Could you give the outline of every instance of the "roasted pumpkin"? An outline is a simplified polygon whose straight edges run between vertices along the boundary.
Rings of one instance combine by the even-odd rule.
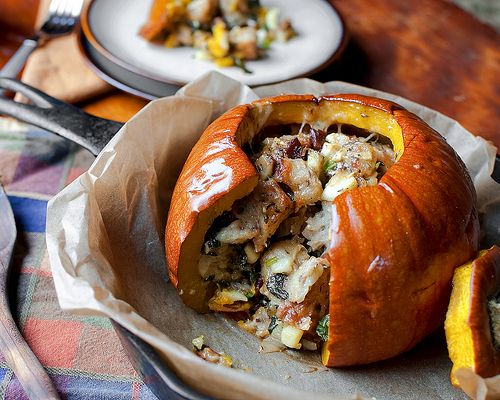
[[[454,372],[460,368],[470,368],[477,374],[485,378],[500,374],[500,307],[498,297],[500,293],[500,249],[497,245],[487,250],[481,251],[478,258],[456,269],[453,279],[453,289],[445,322],[445,330],[449,356],[453,363],[451,374],[451,380],[454,385],[458,385]]]
[[[294,330],[293,341],[295,348],[314,348],[314,330],[326,311],[330,325],[321,325],[321,336],[325,338],[322,354],[323,363],[328,366],[342,366],[368,363],[389,358],[409,350],[443,323],[450,295],[453,270],[477,254],[479,228],[474,187],[462,161],[441,136],[415,115],[392,102],[353,94],[316,97],[308,95],[287,95],[264,99],[233,108],[210,125],[193,148],[178,179],[171,202],[165,237],[169,276],[186,305],[200,312],[210,312],[209,301],[220,298],[220,283],[201,275],[199,265],[210,228],[216,219],[251,197],[266,195],[262,167],[257,168],[249,150],[265,137],[272,138],[280,135],[283,127],[300,126],[298,136],[303,134],[304,125],[311,132],[328,134],[334,126],[343,126],[368,137],[347,140],[367,141],[374,136],[391,145],[395,162],[374,180],[360,184],[358,175],[348,175],[334,196],[322,198],[323,209],[329,208],[329,226],[326,235],[327,244],[319,254],[303,243],[311,258],[324,260],[327,276],[317,273],[302,304],[292,303],[290,293],[275,291],[276,296],[268,293],[273,288],[268,277],[265,286],[258,278],[250,301],[261,301],[264,293],[270,298],[282,297],[295,314],[302,312],[312,322],[297,336],[294,329],[299,325],[283,307],[270,317],[274,329],[276,318],[282,320],[285,333]],[[307,163],[312,172],[316,167],[315,153],[301,142],[294,141],[296,146],[286,160]],[[272,248],[273,238],[258,244],[256,235],[244,260],[255,259]],[[276,263],[280,270],[273,275],[272,283],[283,285],[299,267]],[[297,215],[300,211],[295,189],[283,184],[283,179],[277,182],[290,199],[282,203]],[[254,270],[262,272],[280,258],[264,256]],[[285,173],[280,160],[267,172],[276,180]],[[233,297],[232,310],[245,303],[243,296]],[[331,168],[330,158],[324,169]]]

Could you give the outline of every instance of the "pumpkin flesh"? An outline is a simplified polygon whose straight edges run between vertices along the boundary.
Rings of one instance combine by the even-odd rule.
[[[453,289],[447,314],[445,324],[446,339],[450,358],[453,364],[449,379],[455,385],[459,385],[454,373],[461,368],[470,368],[477,374],[485,378],[500,374],[500,351],[498,319],[497,309],[500,290],[500,249],[497,245],[487,250],[481,251],[476,259],[461,266],[455,271],[453,279]]]

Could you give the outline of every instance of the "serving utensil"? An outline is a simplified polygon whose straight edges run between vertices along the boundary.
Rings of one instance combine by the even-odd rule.
[[[41,399],[54,400],[59,399],[57,392],[45,370],[22,337],[13,319],[9,305],[7,289],[7,284],[12,255],[17,233],[14,218],[10,204],[2,186],[0,184],[0,349],[7,362],[13,370],[21,385],[30,399]]]
[[[52,0],[49,6],[48,13],[45,21],[39,31],[32,37],[25,40],[16,52],[4,66],[0,71],[0,77],[16,78],[30,54],[42,43],[46,40],[70,33],[77,23],[83,6],[83,0]]]

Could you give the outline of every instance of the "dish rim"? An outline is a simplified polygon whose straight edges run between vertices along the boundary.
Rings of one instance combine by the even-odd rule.
[[[87,39],[81,30],[76,31],[77,41],[77,45],[85,63],[97,76],[112,86],[120,90],[141,98],[151,101],[163,97],[173,95],[170,93],[164,93],[160,96],[149,91],[132,84],[124,81],[122,76],[117,73],[112,73],[105,70],[107,66],[102,64],[98,59],[97,61],[95,54],[102,56],[92,45]],[[161,85],[169,85],[176,86],[176,91],[182,87],[180,86],[165,82],[160,82],[151,78],[138,75],[131,71],[126,70],[125,72],[132,74],[136,78],[142,78]],[[125,69],[119,65],[115,64],[107,58],[103,57],[108,64],[112,67],[123,69]]]

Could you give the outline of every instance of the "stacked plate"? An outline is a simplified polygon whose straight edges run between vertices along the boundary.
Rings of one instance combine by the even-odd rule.
[[[148,99],[167,96],[176,92],[180,87],[210,70],[215,69],[250,86],[258,86],[310,75],[325,67],[336,59],[344,48],[345,42],[344,26],[341,17],[329,2],[322,0],[263,0],[262,5],[270,7],[278,7],[284,18],[290,18],[298,36],[285,43],[274,43],[264,59],[248,62],[247,66],[251,73],[247,73],[238,67],[220,68],[208,61],[194,59],[195,50],[187,47],[168,49],[161,45],[148,42],[138,35],[139,29],[147,19],[152,1],[121,0],[119,4],[113,0],[93,0],[82,14],[79,39],[81,50],[92,67],[104,80],[121,89]]]

